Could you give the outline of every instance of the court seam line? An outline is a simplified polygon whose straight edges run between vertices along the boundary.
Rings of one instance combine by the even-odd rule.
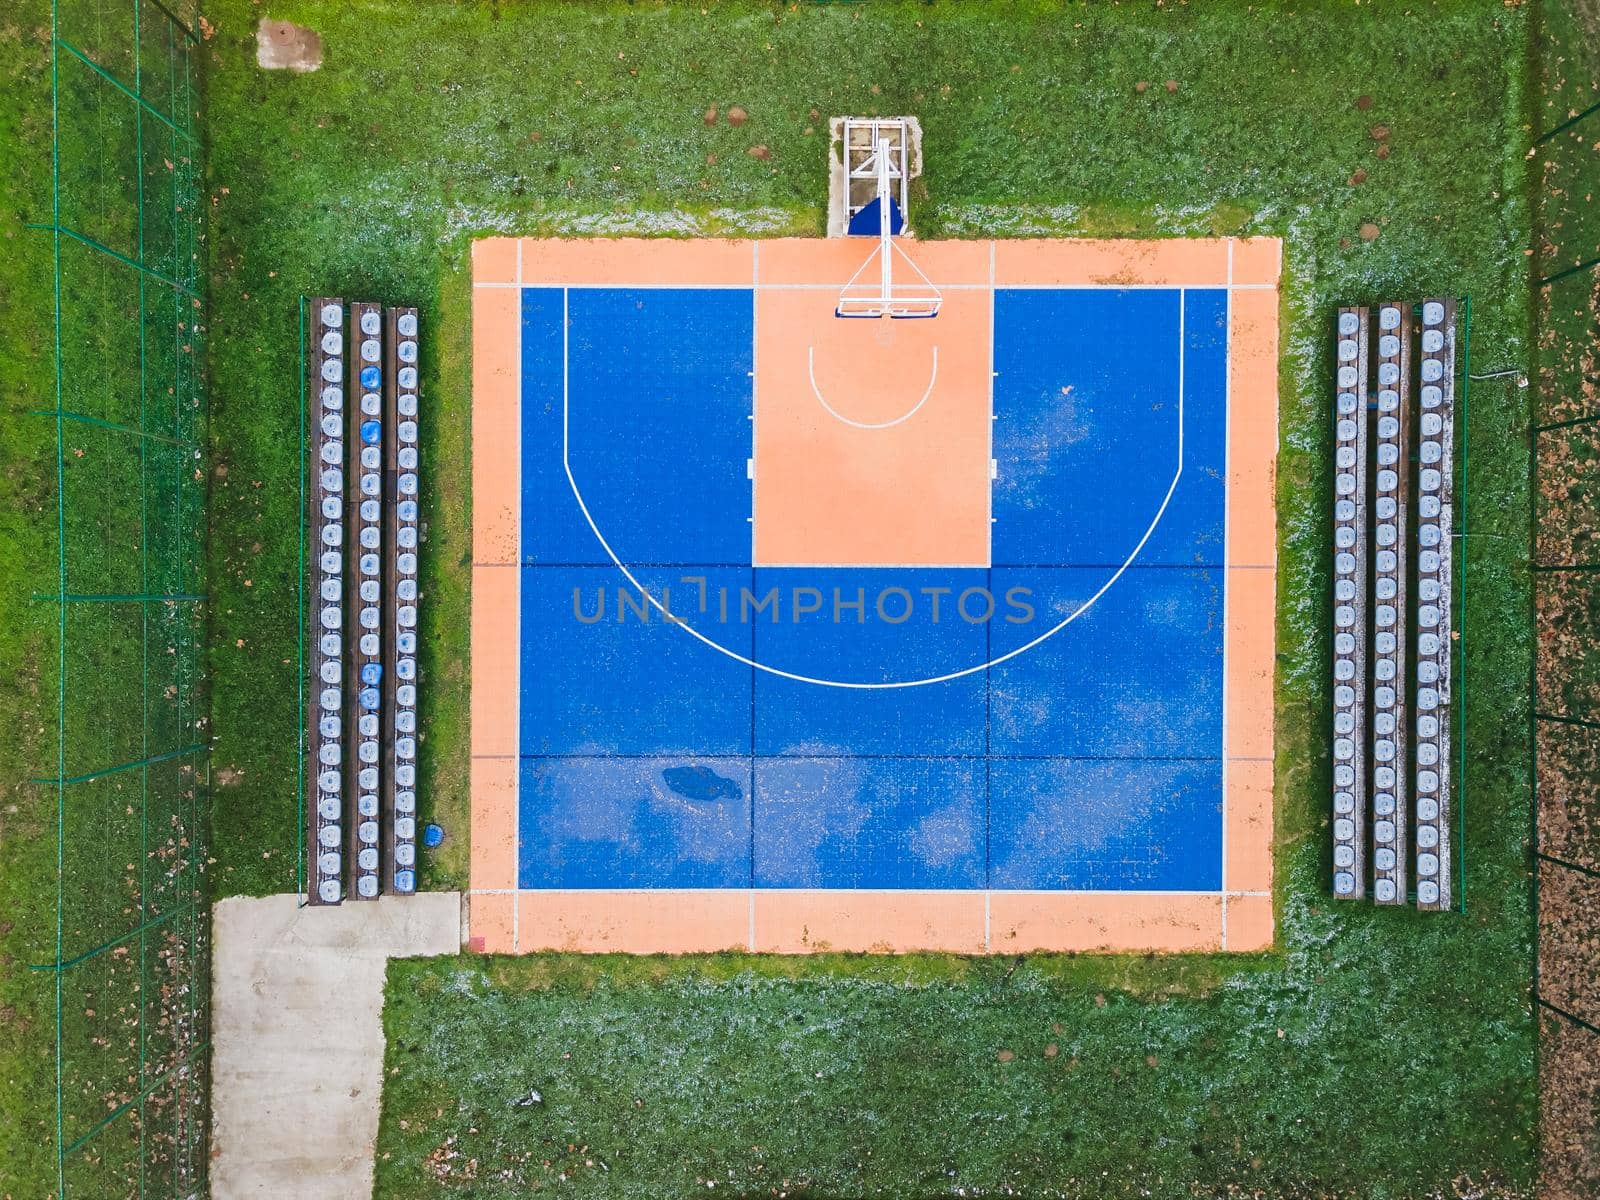
[[[517,547],[520,556],[523,535],[522,522],[526,495],[523,476],[524,440],[522,415],[523,385],[523,321],[525,294],[523,287],[523,240],[519,238],[516,244],[516,291],[515,380],[514,408],[517,443],[516,451]],[[515,580],[515,635],[514,732],[517,748],[521,750],[521,712],[523,663],[522,592],[523,577],[519,571]],[[513,880],[520,885],[522,863],[520,851],[521,770],[513,770],[512,842],[511,848]],[[512,900],[512,953],[520,953],[520,899]]]
[[[942,675],[910,680],[872,682],[833,680],[783,670],[736,653],[707,636],[683,619],[671,623],[713,650],[759,670],[791,681],[851,690],[887,690],[932,685],[965,677],[1001,664],[1027,652],[1060,632],[1094,606],[1131,566],[1158,527],[1183,475],[1185,428],[1185,408],[1182,372],[1183,315],[1180,289],[1179,323],[1180,329],[1180,372],[1177,435],[1177,464],[1169,487],[1151,522],[1121,566],[1087,600],[1055,626],[1021,646],[996,659]],[[563,338],[563,466],[570,488],[591,530],[615,566],[647,601],[665,616],[668,610],[642,584],[611,548],[591,514],[573,473],[570,458],[570,389],[567,332],[564,321]],[[563,288],[563,310],[566,315],[568,289]]]
[[[573,762],[606,761],[630,762],[683,761],[762,764],[772,762],[798,763],[869,762],[969,763],[988,757],[1006,763],[1187,763],[1200,764],[1221,763],[1222,759],[1185,756],[1003,754],[988,756],[978,752],[815,754],[784,752],[721,751],[708,753],[650,752],[607,752],[589,753],[567,752],[535,752],[516,754],[471,754],[472,762]],[[1271,762],[1265,758],[1245,759],[1236,757],[1232,762]]]
[[[986,423],[985,488],[986,514],[985,527],[988,565],[985,574],[985,587],[992,598],[993,593],[994,555],[994,492],[998,473],[994,450],[995,425],[997,420],[996,393],[996,246],[992,238],[988,244],[988,360],[987,385],[988,419]],[[987,669],[984,673],[985,720],[984,729],[985,824],[985,854],[984,877],[986,888],[992,884],[993,862],[992,815],[993,785],[992,726],[993,672]],[[992,953],[991,903],[986,893],[984,912],[984,949]],[[985,623],[985,656],[993,659],[992,620]]]
[[[756,478],[758,452],[757,379],[759,348],[758,306],[759,264],[759,243],[752,239],[752,285],[751,289],[752,317],[750,388],[750,453],[747,469],[750,485],[750,561],[753,565],[758,559],[757,517],[756,502],[758,491],[758,482]]]
[[[636,562],[631,565],[637,570],[714,570],[718,571],[775,570],[889,570],[906,571],[927,570],[976,571],[989,569],[1019,571],[1097,571],[1116,570],[1117,563],[1082,563],[1045,565],[1022,563],[786,563]],[[1275,569],[1275,563],[1237,563],[1226,567],[1220,562],[1192,563],[1145,562],[1138,565],[1137,570],[1220,571],[1225,569],[1261,571]],[[562,561],[558,562],[475,562],[470,565],[475,568],[580,569],[613,569],[614,563]]]
[[[1220,863],[1220,880],[1225,889],[1228,879],[1229,791],[1231,777],[1227,755],[1229,743],[1228,707],[1230,698],[1229,677],[1230,608],[1231,580],[1228,572],[1231,565],[1229,520],[1231,508],[1231,442],[1233,426],[1231,379],[1232,373],[1232,326],[1233,314],[1232,291],[1234,280],[1234,238],[1227,238],[1227,269],[1228,289],[1223,296],[1226,307],[1224,371],[1223,572],[1223,638],[1221,703],[1222,764]],[[1228,904],[1224,894],[1221,911],[1221,947],[1225,953],[1228,948]]]
[[[1223,946],[1226,950],[1226,900],[1228,896],[1271,897],[1273,893],[1269,890],[1253,891],[1230,891],[1225,888],[1217,892],[1189,891],[1145,891],[1121,889],[1044,889],[1021,891],[985,888],[986,901],[985,926],[985,945],[987,950],[989,942],[987,900],[990,895],[997,892],[1003,895],[1083,895],[1106,896],[1167,895],[1219,895],[1223,898],[1224,910]],[[751,895],[751,922],[750,937],[753,950],[755,941],[754,922],[754,891],[791,892],[815,892],[828,895],[871,894],[875,892],[898,892],[902,891],[923,894],[931,893],[940,895],[965,893],[976,889],[844,889],[832,888],[810,889],[782,888],[749,888]],[[517,894],[523,891],[558,891],[562,892],[599,891],[603,890],[648,893],[667,892],[700,892],[734,890],[719,888],[691,889],[672,889],[652,888],[630,889],[526,889],[522,888],[506,889],[469,889],[469,893],[478,894]],[[1166,506],[1165,500],[1162,506],[1162,512],[1157,513],[1157,521],[1152,523],[1152,529],[1146,533],[1146,538],[1141,540],[1133,555],[1117,570],[1117,576],[1127,570],[1136,555],[1159,521]],[[1270,570],[1275,568],[1275,564],[1268,563],[1258,564],[1235,564],[1226,561],[1226,550],[1222,569],[1226,572],[1233,569],[1245,568]],[[569,369],[567,321],[564,321],[564,407],[568,398],[567,391],[568,386],[567,373]],[[1260,761],[1269,762],[1273,761],[1270,756],[1252,757],[1238,757],[1227,755],[1225,751],[1221,759],[1224,763],[1231,761]],[[495,759],[537,757],[563,757],[561,756],[519,755],[512,756],[490,755],[472,755],[473,759],[480,758]],[[519,408],[522,383],[522,366],[520,350],[521,330],[519,321],[518,341],[519,345],[518,366],[518,392]],[[1174,564],[1141,564],[1141,566],[1158,567],[1175,567],[1191,569],[1208,569],[1187,564],[1172,563]],[[503,563],[486,563],[473,565],[494,566],[524,566],[553,565],[557,564]],[[1242,288],[1254,286],[1262,290],[1271,290],[1274,285],[1234,285],[1230,282],[1228,286],[1230,292],[1236,287]],[[1055,290],[1093,290],[1087,286],[1081,288],[1061,287],[1054,285],[1039,285],[1040,287]],[[1182,419],[1180,415],[1179,442],[1180,447],[1179,474],[1182,468],[1181,448],[1183,443],[1183,432]],[[900,569],[935,568],[936,564],[907,564]],[[768,671],[775,674],[783,674],[752,661],[750,664],[753,669]],[[1110,290],[1127,290],[1130,285],[1098,285]],[[520,281],[522,249],[519,241],[517,253],[518,261],[518,272]],[[612,554],[612,565],[622,569],[625,576],[630,574]],[[474,286],[484,286],[523,287],[520,282],[514,285],[506,284],[483,284]],[[841,569],[856,569],[864,564],[838,564]],[[564,316],[567,316],[567,288],[563,288]],[[518,666],[519,683],[517,701],[520,718],[520,680],[521,662]],[[604,568],[607,564],[597,563],[595,564],[560,564],[558,565],[587,566],[591,565]],[[812,566],[825,569],[829,564],[794,564],[798,566]],[[1182,364],[1180,354],[1180,414],[1182,410],[1181,382]],[[1232,266],[1232,242],[1230,238],[1229,245],[1230,275]],[[915,684],[901,684],[899,685],[854,685],[859,686],[915,686]],[[1014,651],[1013,654],[1019,654],[1038,642]],[[569,461],[567,465],[569,482],[573,482]],[[1226,864],[1226,837],[1224,837],[1223,857]],[[951,755],[953,756],[926,756],[929,757],[944,757],[959,758],[971,756]],[[518,471],[520,476],[522,472],[521,456],[519,455]],[[1170,287],[1170,285],[1131,285],[1135,286]],[[516,913],[514,910],[514,946],[516,936],[515,925]],[[1107,589],[1103,589],[1093,599],[1097,600]],[[1182,330],[1183,316],[1180,310],[1180,331]],[[1227,509],[1227,498],[1225,489],[1225,521]],[[747,564],[738,564],[739,569],[747,569]],[[972,569],[981,569],[982,564],[974,564]],[[1178,288],[1181,297],[1187,288]],[[923,757],[921,756],[881,756],[882,757]],[[1083,756],[1056,756],[1067,758],[1080,758]],[[852,755],[851,758],[868,757],[881,757]],[[1226,793],[1224,789],[1224,810],[1226,810]],[[1140,756],[1138,761],[1144,761],[1149,756]],[[518,619],[520,639],[520,602]],[[1053,635],[1056,630],[1052,630],[1046,637]],[[1226,665],[1226,646],[1223,659]],[[519,822],[520,810],[515,815]],[[1231,383],[1231,379],[1225,385],[1225,390]],[[820,289],[829,285],[816,285]],[[1211,285],[1194,285],[1208,288]],[[580,506],[583,502],[581,495],[579,495]],[[590,517],[585,507],[585,517]],[[591,528],[594,528],[592,518],[590,518]],[[683,564],[690,566],[697,566],[701,564]],[[1226,587],[1224,601],[1226,612]],[[611,554],[609,546],[606,546],[607,552]],[[1226,735],[1224,735],[1224,745],[1226,748]],[[991,242],[991,256],[994,250]],[[775,567],[780,564],[766,564]],[[1109,567],[1100,567],[1097,569],[1109,569]],[[1231,411],[1226,416],[1231,419]],[[1232,307],[1230,300],[1230,319]],[[752,383],[752,395],[755,387]],[[1169,490],[1168,498],[1173,493]],[[564,411],[564,428],[566,414]],[[835,686],[852,686],[847,684]],[[1224,712],[1224,721],[1226,724],[1226,716]],[[1231,445],[1227,449],[1231,453]],[[576,494],[576,486],[574,482],[574,490]],[[702,637],[702,641],[710,641]],[[715,648],[721,648],[709,643]],[[991,311],[991,324],[993,315]],[[1225,532],[1225,545],[1227,540]],[[1224,883],[1226,878],[1224,873]]]
[[[753,590],[755,583],[753,565],[757,559],[757,517],[756,502],[758,491],[757,469],[757,400],[759,341],[759,293],[757,289],[760,281],[759,240],[751,239],[751,267],[752,275],[751,306],[752,327],[750,367],[750,453],[747,470],[750,480],[750,581]],[[749,794],[747,832],[748,883],[753,887],[756,879],[756,834],[757,784],[754,765],[757,735],[756,672],[752,666],[750,673],[751,685],[749,712]],[[756,917],[753,893],[749,901],[748,923],[749,949],[754,952],[756,944]],[[751,658],[755,655],[756,630],[752,623],[750,642]]]
[[[951,570],[974,571],[989,569],[1023,571],[1058,571],[1065,570],[1096,571],[1115,570],[1117,563],[1082,563],[1046,565],[1018,563],[779,563],[636,562],[632,566],[640,570],[672,570],[679,569],[737,571],[770,569],[775,570]],[[1238,563],[1227,566],[1219,562],[1185,563],[1146,562],[1138,565],[1139,570],[1221,571],[1226,570],[1275,570],[1275,563]],[[470,563],[473,568],[579,569],[612,569],[614,564],[600,561],[524,562],[491,561]]]

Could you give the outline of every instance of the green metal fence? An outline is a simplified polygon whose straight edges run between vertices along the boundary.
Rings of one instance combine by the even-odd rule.
[[[51,31],[52,189],[50,220],[32,227],[53,241],[55,407],[36,412],[56,433],[52,510],[38,514],[52,532],[53,570],[34,593],[37,607],[47,611],[50,771],[32,782],[55,794],[56,884],[54,944],[32,967],[54,998],[56,1191],[61,1198],[196,1197],[206,1194],[209,921],[204,880],[209,803],[205,623],[206,425],[199,88],[198,0],[54,0]]]
[[[1540,9],[1540,84],[1535,105],[1537,340],[1532,460],[1534,501],[1533,560],[1537,647],[1533,671],[1535,792],[1534,849],[1539,950],[1533,995],[1541,1015],[1542,1183],[1551,1197],[1595,1195],[1600,1189],[1600,912],[1600,201],[1600,7],[1588,0],[1551,0]]]

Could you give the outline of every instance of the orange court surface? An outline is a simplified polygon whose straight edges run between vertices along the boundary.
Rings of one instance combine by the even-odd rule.
[[[904,248],[943,297],[933,319],[837,319],[838,295],[872,249],[864,240],[487,239],[473,245],[472,945],[487,952],[580,951],[1259,951],[1272,945],[1273,730],[1279,242],[1276,238],[910,242]]]

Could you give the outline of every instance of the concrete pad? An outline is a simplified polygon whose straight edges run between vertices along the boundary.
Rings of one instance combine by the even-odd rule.
[[[264,69],[284,69],[302,73],[317,70],[322,63],[323,49],[321,37],[316,31],[285,21],[274,21],[263,17],[257,25],[257,64]]]
[[[462,911],[460,893],[423,893],[331,907],[302,908],[298,895],[226,899],[214,906],[212,1197],[216,1200],[315,1195],[321,1200],[369,1200],[373,1185],[373,1155],[379,1120],[384,1043],[381,1016],[388,958],[453,954],[460,951]]]

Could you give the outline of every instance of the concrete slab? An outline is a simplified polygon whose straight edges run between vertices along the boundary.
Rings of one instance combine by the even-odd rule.
[[[212,1197],[216,1200],[241,1200],[314,1194],[322,1200],[368,1200],[372,1193],[374,1144],[378,1128],[384,1046],[381,1017],[386,966],[388,958],[454,954],[461,948],[462,910],[460,893],[427,893],[331,907],[303,908],[297,895],[226,899],[214,907]]]
[[[257,64],[264,69],[282,69],[302,73],[317,70],[322,63],[323,49],[321,37],[316,31],[285,21],[276,21],[263,17],[257,25]]]

